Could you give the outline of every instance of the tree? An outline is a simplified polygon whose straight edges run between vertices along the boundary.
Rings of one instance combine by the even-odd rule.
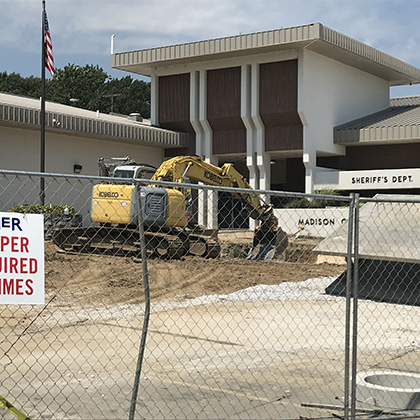
[[[106,113],[112,112],[127,115],[136,111],[146,118],[150,118],[150,83],[139,80],[133,80],[131,76],[126,76],[119,79],[110,77],[101,67],[90,65],[80,66],[73,64],[69,64],[62,69],[57,68],[54,77],[46,80],[46,100],[90,110]],[[9,74],[0,72],[0,92],[8,93],[36,98],[41,97],[41,78],[33,77],[24,78],[16,73]]]
[[[14,73],[8,74],[4,72],[0,74],[0,91],[6,93],[31,97],[38,98],[41,96],[41,79],[33,76],[27,78],[23,78],[20,74]]]
[[[71,105],[86,109],[95,110],[99,109],[100,101],[104,91],[104,85],[110,79],[109,75],[97,66],[89,65],[82,67],[73,64],[69,64],[62,69],[57,69],[55,74],[46,87],[46,94],[48,99],[62,104]],[[78,101],[69,101],[74,98]]]
[[[139,113],[145,118],[150,118],[150,83],[139,80],[133,80],[131,76],[127,76],[120,79],[112,79],[107,82],[105,86],[105,91],[101,104],[101,108],[107,111],[127,115],[135,112]],[[111,111],[111,105],[113,109]]]

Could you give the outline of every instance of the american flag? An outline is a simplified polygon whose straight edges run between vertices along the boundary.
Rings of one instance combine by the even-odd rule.
[[[45,66],[52,76],[55,72],[54,63],[52,52],[52,44],[49,30],[49,26],[46,11],[44,11],[44,32],[45,54]]]

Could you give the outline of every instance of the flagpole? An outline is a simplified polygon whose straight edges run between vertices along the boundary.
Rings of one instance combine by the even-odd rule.
[[[45,41],[45,0],[42,0],[42,47],[41,70],[41,79],[42,83],[41,88],[41,112],[40,116],[41,132],[41,139],[40,162],[40,172],[45,174],[45,48],[46,50]],[[41,176],[40,185],[40,202],[42,206],[45,204],[45,178]]]

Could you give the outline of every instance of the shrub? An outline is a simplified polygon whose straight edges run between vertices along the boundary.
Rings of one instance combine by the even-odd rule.
[[[54,213],[63,214],[68,211],[68,214],[76,215],[79,212],[71,206],[65,205],[53,205],[49,203],[43,206],[39,204],[27,205],[20,205],[13,208],[9,209],[9,212],[26,213],[30,213],[49,214]]]
[[[348,203],[342,200],[326,198],[322,197],[309,199],[304,197],[295,198],[285,204],[284,208],[316,208],[335,207],[339,207],[346,206]],[[336,190],[317,190],[314,194],[334,196],[340,197]]]
[[[292,209],[297,208],[297,209],[304,208],[311,208],[312,204],[311,201],[306,198],[302,197],[298,198],[295,198],[288,202],[284,205],[284,208]]]

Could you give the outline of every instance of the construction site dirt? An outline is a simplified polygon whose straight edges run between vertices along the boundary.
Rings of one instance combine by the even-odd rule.
[[[188,257],[178,260],[149,259],[147,263],[152,310],[137,406],[139,418],[277,418],[320,417],[330,415],[330,409],[303,407],[302,402],[343,406],[345,298],[325,296],[325,287],[347,268],[342,264],[321,263],[312,250],[319,241],[311,238],[292,240],[287,254],[274,261],[249,261],[245,257],[247,239],[232,241],[221,234],[223,257],[215,259]],[[144,314],[144,299],[142,261],[136,258],[89,254],[65,253],[48,242],[45,247],[45,305],[3,308],[0,324],[6,338],[1,344],[2,355],[1,362],[8,376],[3,385],[11,390],[21,408],[36,418],[105,418],[127,418]],[[360,369],[373,366],[416,368],[418,345],[408,348],[405,343],[415,340],[420,309],[363,301],[361,333],[365,338],[375,330],[375,341],[364,343]],[[232,294],[261,287],[269,288],[283,285],[297,286],[286,291],[288,296],[273,298],[268,293],[257,298],[229,299]],[[404,320],[404,331],[394,327]]]
[[[152,300],[170,299],[176,296],[180,298],[190,298],[210,294],[226,294],[260,284],[274,285],[284,282],[294,282],[316,277],[337,276],[346,269],[342,265],[332,264],[317,264],[312,257],[301,259],[305,262],[293,262],[281,260],[265,261],[251,261],[244,259],[205,259],[197,257],[186,257],[181,260],[169,260],[149,259],[147,263],[150,282],[150,291]],[[140,303],[144,301],[142,282],[142,268],[141,259],[89,254],[63,253],[52,244],[47,242],[45,267],[46,279],[46,290],[50,296],[62,289],[66,289],[65,297],[72,291],[79,291],[78,296],[82,295],[87,301],[100,302],[105,304]],[[239,245],[232,243],[231,248]]]

